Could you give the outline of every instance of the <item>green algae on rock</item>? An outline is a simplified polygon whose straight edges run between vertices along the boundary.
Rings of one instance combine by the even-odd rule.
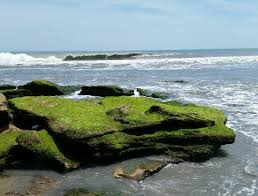
[[[18,137],[21,133],[21,131],[19,129],[15,128],[11,128],[7,130],[0,134],[0,169],[4,167],[8,161],[8,160],[11,155],[11,150],[17,145],[16,141],[17,135]]]
[[[177,161],[201,161],[209,159],[222,145],[234,143],[235,133],[231,129],[225,126],[226,118],[222,112],[216,109],[203,106],[189,105],[159,102],[153,99],[142,97],[109,97],[92,100],[82,100],[78,101],[63,99],[56,97],[26,97],[9,100],[9,105],[13,112],[14,124],[24,129],[30,129],[33,125],[37,125],[49,131],[30,132],[21,135],[17,140],[20,146],[32,152],[42,159],[55,164],[64,169],[69,169],[78,167],[80,162],[81,164],[102,160],[106,160],[110,161],[122,158],[128,158],[156,154],[167,154]],[[68,154],[64,146],[70,146]],[[76,162],[75,156],[80,157]],[[74,156],[67,156],[73,154]]]
[[[62,90],[61,90],[59,85],[56,84],[46,80],[36,80],[21,86],[17,87],[20,89],[24,89],[27,90],[31,92],[33,96],[43,96],[41,95],[48,96],[63,95],[63,94]]]
[[[191,133],[191,128],[198,132],[197,128],[209,135],[214,135],[234,136],[233,132],[225,126],[226,118],[224,114],[218,110],[211,108],[200,106],[180,106],[163,103],[147,98],[121,97],[107,97],[103,99],[75,101],[56,97],[24,97],[10,100],[9,103],[14,112],[14,117],[18,115],[16,119],[22,119],[26,120],[27,115],[42,118],[43,127],[57,133],[72,139],[83,139],[90,138],[120,131],[135,134],[133,135],[153,133],[162,130],[173,131],[179,131]],[[129,108],[126,111],[122,111],[121,119],[113,118],[111,110],[118,109],[125,106]],[[31,122],[34,126],[38,122]]]
[[[50,164],[52,168],[62,171],[65,171],[77,168],[79,167],[79,163],[72,160],[68,158],[70,155],[66,156],[63,154],[64,149],[65,149],[62,144],[53,138],[46,130],[41,130],[43,131],[31,131],[25,132],[17,137],[16,141],[21,147],[37,156],[40,159]]]
[[[0,90],[0,94],[1,93],[8,99],[16,98],[19,97],[30,96],[32,95],[31,92],[24,89],[11,89],[9,90]]]
[[[18,86],[18,89],[21,90],[25,90],[31,93],[30,94],[30,95],[35,96],[51,96],[66,95],[74,92],[80,90],[81,87],[79,86],[61,86],[52,82],[45,80],[37,80],[30,82],[22,86]]]

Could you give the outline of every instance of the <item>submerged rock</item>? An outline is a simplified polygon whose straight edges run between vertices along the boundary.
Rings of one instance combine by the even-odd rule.
[[[103,194],[94,192],[90,192],[89,190],[83,188],[79,188],[77,189],[73,189],[69,190],[64,193],[64,196],[100,196],[105,194]]]
[[[137,88],[137,90],[141,96],[150,97],[164,99],[168,98],[168,97],[165,93],[161,92],[154,92],[140,88]]]
[[[108,86],[103,86],[99,85],[101,86],[83,86],[81,91],[80,94],[81,95],[86,95],[99,96],[103,97],[110,96],[130,96],[134,95],[134,91],[133,90],[123,89],[117,86],[107,85]]]
[[[23,129],[28,129],[35,125],[47,130],[26,132],[19,136],[16,140],[20,147],[32,153],[42,160],[51,163],[49,164],[63,170],[68,170],[76,168],[84,164],[88,164],[101,161],[112,161],[120,159],[156,154],[167,154],[177,162],[186,160],[195,161],[206,160],[215,154],[221,145],[230,144],[234,142],[235,136],[234,132],[229,128],[225,126],[226,118],[222,112],[213,108],[201,106],[167,103],[159,102],[153,99],[142,97],[130,97],[122,96],[120,97],[109,97],[92,100],[82,100],[78,101],[63,99],[56,97],[26,97],[9,100],[9,105],[12,110],[14,124]]]
[[[184,80],[165,80],[161,82],[168,83],[178,83],[185,84],[189,82],[185,80]]]
[[[150,176],[158,172],[162,169],[167,165],[167,163],[163,161],[153,160],[149,160],[148,162],[140,164],[133,169],[128,171],[129,170],[121,166],[116,168],[113,175],[115,179],[116,178],[126,178],[128,179],[137,181],[141,181]]]

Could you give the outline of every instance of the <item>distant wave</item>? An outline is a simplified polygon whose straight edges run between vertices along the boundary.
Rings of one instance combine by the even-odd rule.
[[[34,68],[43,66],[45,67],[59,65],[64,67],[66,66],[72,68],[76,65],[76,68],[87,69],[107,69],[111,70],[122,69],[128,69],[151,70],[156,70],[163,69],[167,70],[176,69],[184,69],[188,68],[197,69],[205,67],[222,66],[222,65],[229,66],[233,66],[237,64],[254,64],[258,63],[258,56],[232,56],[210,57],[185,57],[181,58],[170,56],[172,57],[168,57],[166,53],[163,57],[161,53],[160,55],[144,55],[139,58],[122,60],[103,60],[81,61],[63,61],[62,59],[55,56],[41,57],[37,57],[33,56],[23,53],[16,54],[8,53],[0,53],[0,67],[19,66],[33,66]]]
[[[34,57],[24,53],[15,54],[11,53],[0,53],[0,63],[1,65],[8,64],[17,64],[34,63],[44,63],[44,62],[48,63],[55,62],[59,62],[63,60],[58,58],[57,58],[54,56],[50,56],[46,58],[40,58]]]

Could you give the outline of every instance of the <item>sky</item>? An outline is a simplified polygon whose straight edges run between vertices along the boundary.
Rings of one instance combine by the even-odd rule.
[[[236,48],[258,48],[258,0],[90,0],[0,0],[0,51],[78,51],[135,50],[158,50],[191,49]]]

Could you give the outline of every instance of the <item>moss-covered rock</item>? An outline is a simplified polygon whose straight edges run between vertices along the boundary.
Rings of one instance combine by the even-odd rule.
[[[104,160],[108,161],[145,155],[167,153],[177,161],[185,160],[192,161],[206,160],[212,156],[221,145],[233,143],[235,138],[234,132],[225,126],[226,118],[222,112],[213,108],[201,106],[166,103],[162,103],[153,99],[141,97],[140,98],[121,96],[123,97],[109,97],[93,100],[84,100],[76,101],[54,97],[26,97],[13,99],[8,102],[13,111],[14,122],[18,127],[30,129],[34,124],[49,131],[31,132],[21,135],[17,140],[20,146],[34,153],[41,159],[53,163],[59,167],[66,169],[77,167],[79,163],[86,163]]]
[[[149,161],[142,163],[138,165],[134,168],[132,169],[128,169],[121,166],[117,167],[114,172],[113,176],[115,177],[113,178],[126,178],[131,180],[140,181],[141,181],[150,176],[158,172],[162,169],[167,165],[167,162],[155,160],[149,160]]]
[[[4,96],[8,99],[16,98],[19,97],[30,96],[32,95],[31,92],[24,89],[15,89],[11,90],[0,90],[0,93],[4,94]]]
[[[11,151],[17,143],[16,144],[16,139],[21,133],[21,131],[19,129],[15,128],[11,128],[7,130],[0,134],[0,170],[7,164],[9,159],[11,155]]]
[[[1,131],[1,127],[8,125],[10,121],[10,118],[7,107],[7,101],[4,95],[0,93],[0,133]]]
[[[50,82],[46,80],[36,80],[22,86],[18,86],[19,89],[23,89],[27,90],[31,92],[33,96],[48,96],[63,95],[63,93],[61,89],[60,90],[60,86],[54,83]]]
[[[73,169],[78,168],[80,164],[73,159],[72,156],[63,145],[52,137],[46,130],[41,130],[43,131],[31,131],[25,132],[17,137],[16,142],[23,148],[37,156],[40,159],[47,162],[51,167],[61,171],[65,171]],[[63,154],[65,153],[66,155]]]
[[[36,80],[31,82],[30,82],[22,86],[18,86],[18,89],[21,90],[25,90],[28,92],[30,92],[30,95],[35,96],[51,96],[66,95],[70,94],[81,89],[81,86],[61,86],[52,82],[45,80]],[[29,95],[24,95],[27,96]],[[20,97],[22,97],[21,95]]]
[[[168,98],[168,95],[162,92],[154,92],[140,88],[137,88],[137,91],[141,96],[150,97],[164,99]]]
[[[225,126],[226,118],[222,112],[212,108],[200,106],[182,106],[163,103],[147,98],[121,97],[107,97],[103,99],[75,101],[56,97],[24,97],[10,100],[9,103],[14,112],[14,116],[18,115],[17,119],[26,120],[27,115],[34,116],[42,119],[42,122],[31,122],[32,125],[41,124],[45,128],[69,138],[77,138],[84,139],[116,132],[119,131],[137,135],[154,133],[163,130],[171,131],[175,132],[178,131],[191,132],[192,128],[194,133],[199,130],[215,136],[230,136],[234,138],[234,132]],[[118,109],[121,114],[113,111]],[[128,109],[120,109],[125,107]],[[121,116],[119,119],[117,115]]]
[[[81,91],[80,94],[81,95],[86,95],[99,96],[103,97],[110,96],[129,96],[134,95],[134,91],[133,90],[123,89],[117,86],[110,86],[112,85],[103,86],[99,85],[101,86],[83,86]]]

